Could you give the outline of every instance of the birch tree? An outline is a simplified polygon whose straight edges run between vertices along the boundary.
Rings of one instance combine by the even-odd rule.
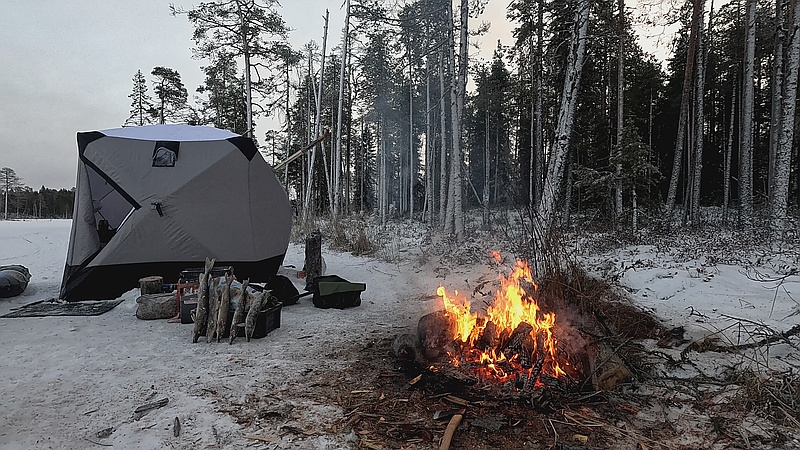
[[[693,150],[692,155],[693,162],[692,166],[693,170],[691,181],[691,200],[690,219],[695,226],[699,223],[700,211],[700,199],[702,175],[705,120],[704,114],[705,78],[705,49],[703,33],[704,27],[704,0],[694,0],[699,6],[694,6],[700,10],[696,31],[697,41],[695,78],[694,111]]]
[[[541,199],[538,205],[538,212],[545,230],[549,229],[554,223],[556,207],[561,195],[565,172],[566,160],[569,149],[578,97],[578,93],[586,48],[586,36],[588,28],[590,5],[590,0],[577,0],[575,4],[574,23],[566,67],[565,76],[557,122],[555,140]]]
[[[739,198],[741,210],[741,219],[748,225],[753,219],[753,116],[754,90],[755,47],[756,25],[756,0],[747,0],[744,69],[742,84],[742,100],[740,156],[739,183]]]
[[[773,232],[779,235],[786,231],[786,226],[790,169],[791,155],[794,138],[794,128],[797,96],[798,74],[800,67],[800,1],[792,0],[792,21],[787,31],[788,45],[786,52],[786,63],[783,84],[784,90],[781,105],[780,133],[779,144],[776,150],[773,186],[773,196],[771,226]]]
[[[469,4],[468,0],[461,0],[460,9],[460,21],[459,64],[457,73],[455,67],[455,43],[454,32],[451,31],[450,59],[449,61],[452,75],[451,122],[453,140],[446,217],[444,232],[455,234],[460,240],[464,234],[464,222],[462,198],[462,153],[461,149],[462,139],[462,117],[466,87],[468,60],[467,40],[468,32]],[[453,18],[452,5],[450,5],[450,17]]]
[[[684,77],[676,139],[675,140],[673,163],[665,208],[666,213],[670,215],[675,204],[679,179],[681,171],[684,147],[686,143],[686,132],[689,113],[689,109],[692,92],[692,77],[694,69],[700,13],[701,13],[699,0],[694,0],[690,35],[686,58],[686,64],[684,72]]]

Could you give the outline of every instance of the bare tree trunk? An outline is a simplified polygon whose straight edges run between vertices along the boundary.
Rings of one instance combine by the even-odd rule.
[[[490,201],[489,196],[490,183],[489,176],[490,169],[489,132],[490,128],[489,119],[489,112],[488,101],[485,116],[485,128],[484,151],[484,174],[482,200],[482,206],[483,212],[482,217],[483,227],[487,229],[489,228],[489,211],[488,206]]]
[[[387,189],[387,182],[386,178],[387,174],[386,165],[386,151],[384,131],[385,127],[383,115],[381,114],[379,125],[379,130],[378,134],[379,144],[379,202],[381,225],[385,225],[386,221],[386,214],[388,206]]]
[[[324,73],[328,27],[329,12],[326,8],[323,37],[322,56],[320,71],[320,80],[316,97],[316,114],[315,133],[317,137],[321,134],[321,110],[322,92],[324,77]],[[311,197],[314,175],[314,169],[316,158],[316,151],[317,147],[315,145],[310,154],[310,160],[306,193],[303,214],[303,221],[308,221],[309,205],[311,201]],[[313,77],[309,78],[313,81]],[[324,153],[324,146],[322,150]]]
[[[691,97],[692,79],[692,75],[694,70],[695,56],[697,44],[698,26],[700,13],[699,2],[695,0],[689,44],[687,53],[682,94],[677,133],[675,145],[673,164],[665,208],[669,218],[676,201],[678,183],[680,177],[689,111],[689,105]],[[684,191],[684,198],[688,194]]]
[[[348,51],[349,35],[350,1],[345,0],[345,21],[342,39],[342,50],[339,85],[338,113],[337,120],[337,134],[336,147],[333,164],[334,169],[332,174],[333,178],[334,193],[333,210],[333,220],[337,219],[340,211],[341,197],[341,192],[342,154],[342,122],[346,65]]]
[[[546,165],[543,138],[543,114],[542,99],[543,93],[542,84],[543,62],[543,0],[538,0],[537,17],[537,31],[536,74],[535,91],[536,99],[535,110],[536,124],[535,137],[536,171],[536,196],[535,201],[537,205],[541,199],[544,183],[544,175]]]
[[[590,4],[589,0],[578,0],[576,5],[575,20],[570,51],[568,57],[557,125],[555,142],[552,154],[548,166],[548,171],[541,200],[539,203],[538,210],[545,228],[550,228],[553,224],[557,203],[561,195],[561,189],[565,171],[565,164],[568,154],[572,131],[580,81],[585,54],[586,38],[588,27]]]
[[[414,133],[413,100],[413,78],[412,67],[413,59],[410,45],[408,46],[409,58],[409,168],[409,178],[408,193],[409,197],[408,201],[409,211],[409,219],[413,221],[414,217],[414,184],[415,180],[414,165]]]
[[[725,149],[723,196],[723,222],[728,223],[730,196],[730,182],[731,166],[735,118],[737,83],[735,85],[731,95],[731,109],[730,114],[728,136]]]
[[[786,58],[785,78],[783,82],[784,90],[781,119],[780,142],[776,153],[774,173],[774,192],[772,210],[771,228],[776,235],[781,236],[786,230],[791,155],[793,143],[798,79],[798,70],[800,66],[800,1],[792,0],[792,23],[787,31],[788,43]]]
[[[747,0],[745,47],[742,104],[740,147],[739,199],[741,207],[741,217],[745,224],[750,224],[753,219],[753,123],[755,44],[756,26],[756,0]]]
[[[425,150],[425,206],[424,219],[430,227],[433,225],[434,206],[434,180],[433,175],[435,165],[433,161],[432,128],[432,113],[430,93],[430,65],[429,54],[425,56],[426,67],[426,117]]]
[[[774,181],[774,169],[777,150],[780,140],[783,85],[783,52],[785,36],[783,13],[783,0],[775,0],[775,30],[773,54],[772,102],[771,112],[769,152],[768,192],[769,204],[773,205]]]
[[[623,206],[622,165],[621,161],[623,141],[624,115],[624,68],[625,4],[625,0],[618,0],[618,53],[617,57],[618,61],[617,70],[617,120],[616,151],[618,161],[615,165],[615,206],[617,227],[621,226]]]
[[[451,159],[450,181],[448,188],[448,197],[446,219],[444,230],[447,233],[453,233],[459,238],[463,238],[464,228],[464,223],[462,199],[462,172],[461,163],[462,159],[461,146],[461,119],[464,102],[468,61],[467,55],[468,0],[461,0],[460,8],[461,12],[460,49],[459,48],[460,59],[457,73],[455,65],[455,42],[453,30],[450,32],[451,40],[450,51],[451,55],[450,62],[452,80],[451,117],[451,124],[453,136],[453,145]],[[453,17],[451,5],[450,10],[450,17]]]
[[[444,75],[444,50],[440,48],[439,59],[440,103],[440,118],[441,128],[440,132],[441,136],[440,165],[439,202],[439,223],[443,230],[447,219],[446,211],[447,197],[447,153],[448,148],[447,141],[447,136],[446,107],[449,102],[450,90],[445,88]],[[445,95],[449,96],[445,102]]]
[[[693,147],[693,176],[691,194],[691,203],[690,220],[695,227],[699,224],[700,216],[700,199],[702,175],[702,160],[704,141],[704,126],[705,64],[704,28],[703,23],[704,21],[703,12],[705,0],[694,0],[699,4],[700,14],[698,19],[697,32],[697,42],[695,80],[695,110]]]

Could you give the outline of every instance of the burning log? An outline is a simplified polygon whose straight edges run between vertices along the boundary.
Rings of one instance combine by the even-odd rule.
[[[501,335],[498,330],[498,327],[491,321],[487,321],[483,333],[480,338],[476,342],[476,347],[483,349],[488,349],[499,348],[501,345]]]
[[[521,322],[514,330],[505,342],[502,348],[503,353],[509,358],[515,355],[520,355],[520,363],[523,368],[529,368],[533,366],[530,356],[535,347],[533,337],[530,335],[533,330],[533,326],[525,322]]]
[[[452,348],[455,334],[455,325],[452,319],[447,312],[443,310],[439,310],[425,315],[421,317],[418,323],[417,334],[421,351],[426,360],[431,361],[436,361],[446,354],[447,350]]]

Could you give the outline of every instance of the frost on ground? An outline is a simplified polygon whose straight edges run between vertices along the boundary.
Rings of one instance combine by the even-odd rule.
[[[419,317],[440,307],[435,294],[438,284],[468,292],[497,274],[487,252],[504,245],[487,233],[476,233],[460,244],[429,236],[417,228],[394,224],[382,231],[365,230],[366,239],[382,244],[371,257],[324,248],[327,273],[367,284],[360,307],[343,310],[317,310],[307,297],[281,311],[281,326],[260,340],[190,344],[192,326],[135,319],[136,290],[128,291],[119,307],[101,316],[0,319],[1,373],[0,449],[81,449],[108,446],[121,449],[229,449],[250,448],[293,449],[396,448],[381,437],[380,417],[371,418],[377,432],[353,426],[353,411],[369,402],[399,408],[424,396],[419,391],[394,400],[376,382],[404,387],[402,378],[394,377],[395,363],[385,344],[395,336],[414,329]],[[638,344],[653,374],[622,385],[619,392],[599,395],[605,407],[586,406],[529,420],[546,425],[538,439],[560,448],[615,448],[614,443],[643,448],[799,448],[800,424],[792,413],[798,402],[797,383],[797,337],[779,338],[764,345],[754,345],[792,329],[798,318],[800,292],[797,255],[786,249],[707,247],[713,238],[681,245],[675,238],[611,251],[575,252],[592,274],[612,280],[635,302],[653,312],[668,328],[683,327],[686,332],[665,347],[647,339]],[[0,300],[0,315],[25,304],[58,296],[69,234],[70,221],[0,221],[0,264],[23,264],[34,276],[23,296]],[[454,440],[454,448],[483,448],[492,439],[469,420],[459,429],[478,440]],[[436,448],[446,422],[404,442],[405,448]],[[303,245],[292,243],[281,270],[292,278],[303,263]],[[514,433],[514,419],[503,425],[511,430],[503,448],[524,448],[536,440]],[[167,405],[136,416],[135,408],[166,398]],[[587,443],[571,440],[572,434],[589,437]],[[327,243],[347,238],[332,232]],[[300,291],[305,283],[294,277]]]

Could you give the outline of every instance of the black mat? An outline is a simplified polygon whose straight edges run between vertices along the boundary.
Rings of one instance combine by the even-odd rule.
[[[99,301],[68,302],[56,300],[46,300],[32,303],[21,307],[11,312],[0,317],[5,318],[37,317],[54,316],[93,316],[100,315],[111,310],[125,299],[121,299]]]

